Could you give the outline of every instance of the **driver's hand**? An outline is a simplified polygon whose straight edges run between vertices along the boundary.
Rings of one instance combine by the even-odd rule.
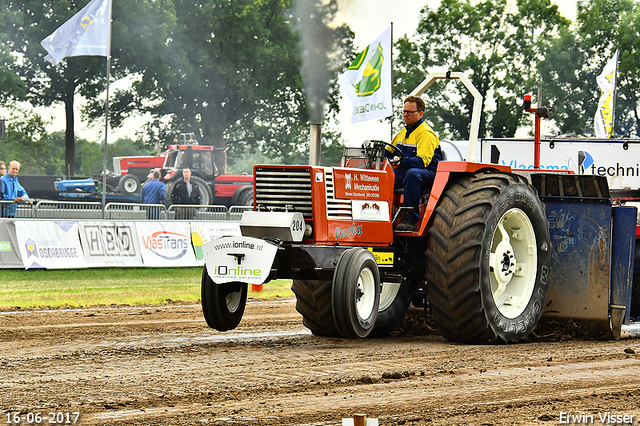
[[[392,160],[393,162],[397,162],[400,161],[400,157],[398,156],[394,156]]]

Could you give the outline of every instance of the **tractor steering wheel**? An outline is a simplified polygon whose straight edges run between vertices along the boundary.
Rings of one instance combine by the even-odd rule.
[[[404,156],[403,152],[395,145],[377,140],[368,140],[363,142],[362,147],[364,151],[367,162],[367,168],[372,168],[373,164],[377,158],[385,159],[386,147],[392,148],[392,155],[399,158],[396,160],[390,159],[388,160],[390,164],[395,165],[400,163]]]

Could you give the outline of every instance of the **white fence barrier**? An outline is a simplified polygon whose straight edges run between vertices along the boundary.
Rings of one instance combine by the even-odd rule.
[[[242,206],[227,208],[223,206],[171,206],[122,203],[108,203],[103,210],[100,203],[43,201],[34,205],[3,202],[0,207],[10,214],[0,219],[0,269],[20,268],[29,269],[70,269],[100,267],[179,267],[204,265],[202,245],[220,237],[240,235],[239,223],[242,212],[252,208]],[[14,205],[14,210],[7,209]]]

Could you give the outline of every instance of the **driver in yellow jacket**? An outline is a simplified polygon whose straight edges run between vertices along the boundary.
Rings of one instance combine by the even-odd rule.
[[[405,99],[403,114],[405,126],[393,139],[392,144],[398,147],[403,152],[403,158],[395,169],[395,188],[404,187],[404,198],[403,207],[413,207],[410,213],[405,213],[396,229],[400,231],[415,231],[420,216],[418,206],[422,190],[431,188],[434,180],[438,162],[444,160],[438,137],[428,124],[424,120],[425,103],[420,97],[410,96]]]

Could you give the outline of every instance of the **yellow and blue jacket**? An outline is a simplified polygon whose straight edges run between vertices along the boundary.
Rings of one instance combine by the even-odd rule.
[[[398,167],[403,169],[416,168],[426,168],[436,170],[438,162],[444,159],[439,143],[439,138],[427,123],[422,119],[409,129],[406,125],[394,138],[392,144],[398,147],[403,152],[404,156]]]

